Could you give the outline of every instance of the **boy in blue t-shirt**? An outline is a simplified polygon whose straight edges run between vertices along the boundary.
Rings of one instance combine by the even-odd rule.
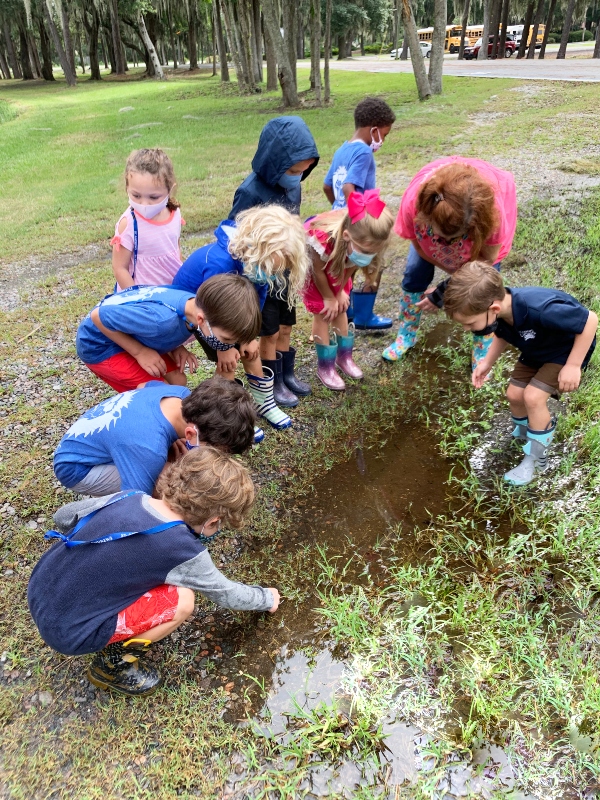
[[[495,333],[487,355],[479,362],[472,375],[473,386],[480,388],[496,361],[509,344],[521,351],[506,392],[515,426],[512,436],[524,442],[525,458],[517,467],[505,474],[505,480],[512,485],[526,485],[547,466],[547,450],[553,438],[556,423],[547,406],[549,397],[558,393],[575,391],[579,386],[582,372],[587,366],[595,347],[598,317],[571,296],[559,290],[540,287],[505,288],[499,272],[486,263],[472,262],[465,265],[450,278],[444,298],[446,314],[460,323],[467,330],[479,334]]]
[[[385,101],[374,97],[367,97],[357,105],[354,112],[355,128],[354,135],[336,151],[324,181],[323,190],[333,210],[345,208],[348,196],[354,191],[362,193],[376,187],[376,168],[374,154],[381,148],[396,119],[392,110]],[[372,314],[381,274],[371,276],[365,272],[365,283],[361,292],[352,292],[352,310],[355,326],[359,329],[369,329],[380,330],[392,327],[392,320]]]

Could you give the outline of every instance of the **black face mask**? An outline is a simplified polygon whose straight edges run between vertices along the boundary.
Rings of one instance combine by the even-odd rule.
[[[495,333],[498,327],[498,321],[496,318],[492,323],[488,324],[483,328],[479,330],[473,330],[472,333],[478,336],[484,336],[489,335]],[[488,313],[486,311],[486,322],[487,324]]]

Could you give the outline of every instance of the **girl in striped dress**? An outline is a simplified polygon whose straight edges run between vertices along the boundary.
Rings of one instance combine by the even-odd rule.
[[[133,151],[127,160],[125,172],[126,188],[130,204],[117,223],[114,236],[111,241],[113,249],[112,266],[116,281],[115,292],[135,285],[170,285],[182,262],[180,247],[181,226],[185,223],[181,216],[179,204],[172,195],[176,184],[172,162],[165,152],[157,148]]]

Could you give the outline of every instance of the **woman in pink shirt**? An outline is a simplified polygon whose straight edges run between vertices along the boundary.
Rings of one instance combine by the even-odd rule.
[[[476,259],[493,264],[499,270],[502,259],[510,252],[516,228],[517,208],[515,181],[511,173],[501,170],[482,160],[452,156],[438,159],[425,166],[416,174],[403,195],[394,230],[402,237],[411,241],[403,280],[399,314],[400,324],[396,341],[383,351],[383,359],[396,362],[415,342],[422,311],[432,312],[442,307],[446,280],[430,291],[426,291],[430,286],[436,266],[451,275],[467,262]],[[473,366],[484,357],[492,337],[486,332],[473,335]]]

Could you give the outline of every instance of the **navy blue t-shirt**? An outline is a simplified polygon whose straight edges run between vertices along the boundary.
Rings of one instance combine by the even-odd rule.
[[[566,364],[574,344],[575,336],[582,333],[589,317],[589,310],[570,295],[559,290],[539,287],[523,287],[507,289],[512,298],[513,325],[508,324],[505,320],[498,319],[497,335],[521,351],[519,361],[531,367],[540,367],[546,363]],[[586,366],[594,350],[596,341],[595,337],[582,365]]]

